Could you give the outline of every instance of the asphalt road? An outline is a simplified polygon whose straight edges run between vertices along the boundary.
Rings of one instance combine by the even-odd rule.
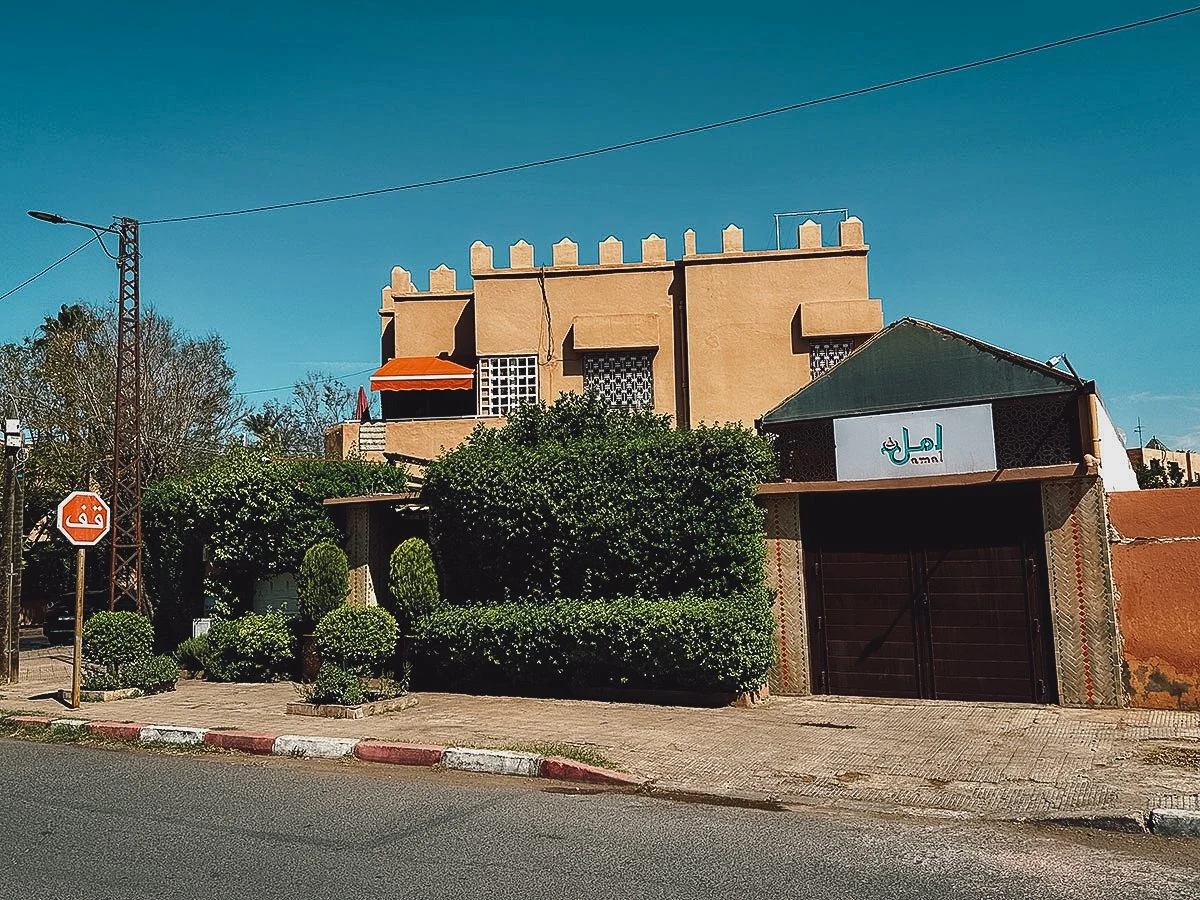
[[[1200,842],[949,820],[884,819],[819,811],[771,811],[680,803],[621,794],[573,794],[525,779],[495,779],[366,764],[127,751],[0,740],[0,859],[3,896],[17,898],[408,898],[777,898],[1086,898],[1195,898],[1200,896]]]

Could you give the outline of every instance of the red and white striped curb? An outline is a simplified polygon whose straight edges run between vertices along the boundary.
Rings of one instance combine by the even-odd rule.
[[[390,742],[362,739],[293,735],[279,735],[167,725],[154,725],[21,715],[3,717],[3,722],[25,728],[86,728],[92,735],[118,741],[208,746],[252,754],[316,758],[355,758],[366,761],[409,766],[443,766],[450,769],[500,775],[516,775],[595,784],[642,786],[647,780],[632,775],[586,764],[570,759],[522,752]]]

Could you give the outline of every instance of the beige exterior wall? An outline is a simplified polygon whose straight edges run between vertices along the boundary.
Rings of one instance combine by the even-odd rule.
[[[430,459],[437,457],[444,450],[452,448],[460,444],[481,421],[490,426],[495,426],[503,423],[503,419],[493,418],[488,420],[468,419],[407,420],[386,423],[386,447],[388,452],[399,453]]]
[[[653,365],[655,410],[675,415],[676,403],[673,314],[671,292],[676,276],[673,266],[634,266],[618,268],[598,267],[538,271],[475,273],[475,318],[477,353],[481,356],[537,354],[539,365],[539,397],[550,403],[563,392],[583,392],[583,359],[574,342],[575,322],[581,319],[589,350],[629,348],[631,341],[643,345],[651,333],[655,352]]]
[[[473,295],[459,293],[445,296],[409,295],[396,300],[384,315],[386,341],[383,349],[385,361],[398,355],[417,357],[445,355],[453,360],[473,365],[476,353],[474,327],[471,316]],[[395,323],[389,337],[386,325],[389,321]],[[396,353],[398,343],[403,353]]]
[[[867,336],[882,328],[881,304],[868,298],[866,247],[829,252],[825,250],[695,257],[684,261],[687,320],[691,424],[738,420],[747,425],[809,382],[810,337]],[[827,307],[818,335],[804,335],[802,325],[810,307]]]
[[[442,265],[429,273],[429,291],[417,291],[410,272],[397,266],[382,293],[382,358],[444,356],[474,368],[480,356],[534,355],[538,360],[538,396],[550,403],[562,393],[583,391],[583,353],[653,348],[654,410],[671,415],[683,426],[732,420],[748,425],[809,381],[812,340],[836,339],[857,345],[883,326],[881,302],[869,297],[862,222],[852,217],[840,225],[837,246],[823,246],[819,224],[807,222],[798,229],[798,249],[745,251],[741,229],[731,225],[721,233],[721,253],[698,254],[694,231],[684,234],[682,258],[670,260],[666,241],[654,234],[641,241],[639,262],[626,259],[637,254],[612,237],[598,243],[598,264],[580,266],[578,246],[566,237],[552,247],[553,265],[534,267],[534,248],[522,240],[508,249],[509,266],[497,266],[493,248],[478,242],[471,246],[472,290],[459,290],[456,272]],[[429,458],[466,436],[479,419],[387,422],[386,450]],[[329,438],[328,453],[347,456],[359,448],[347,426]],[[378,454],[379,438],[367,441]]]
[[[442,451],[460,445],[479,422],[489,427],[497,427],[506,421],[502,416],[483,419],[477,418],[409,420],[367,423],[349,422],[337,423],[326,430],[326,454],[328,458],[344,458],[357,457],[368,461],[381,462],[386,460],[384,453],[398,453],[428,459],[436,458]]]
[[[1170,463],[1175,463],[1179,468],[1185,482],[1191,483],[1200,478],[1200,453],[1195,451],[1175,450],[1162,450],[1151,447],[1130,448],[1126,451],[1132,465],[1136,466],[1143,465],[1149,467],[1151,460],[1158,461],[1163,467],[1165,471]]]

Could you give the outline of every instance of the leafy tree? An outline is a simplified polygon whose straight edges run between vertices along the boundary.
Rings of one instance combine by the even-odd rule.
[[[285,455],[304,445],[302,428],[294,410],[288,405],[274,401],[267,401],[260,409],[245,416],[242,421],[243,427],[254,440],[255,447],[265,452],[278,455]]]
[[[1189,483],[1181,466],[1176,462],[1157,459],[1150,459],[1148,465],[1144,464],[1135,467],[1135,473],[1140,489],[1146,489],[1180,487],[1185,486]]]
[[[311,371],[293,386],[291,399],[287,402],[271,400],[243,419],[243,427],[254,440],[257,448],[276,454],[321,456],[324,452],[324,431],[330,425],[348,418],[354,410],[355,391],[328,373]]]
[[[1167,481],[1172,486],[1178,487],[1184,485],[1185,477],[1182,468],[1177,462],[1171,461],[1167,461]]]
[[[12,410],[31,431],[31,454],[26,473],[30,520],[38,520],[72,489],[108,483],[112,466],[115,393],[116,313],[111,307],[66,305],[20,342],[0,345],[0,395],[7,395]],[[144,483],[201,469],[231,441],[243,405],[234,394],[234,372],[227,362],[225,343],[215,334],[198,339],[183,334],[165,317],[144,307],[141,328],[143,387],[141,399],[142,461]]]

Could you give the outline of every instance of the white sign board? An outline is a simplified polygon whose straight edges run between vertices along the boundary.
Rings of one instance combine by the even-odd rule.
[[[867,480],[993,471],[997,469],[991,404],[978,405],[834,419],[834,432],[837,479],[841,481]]]

